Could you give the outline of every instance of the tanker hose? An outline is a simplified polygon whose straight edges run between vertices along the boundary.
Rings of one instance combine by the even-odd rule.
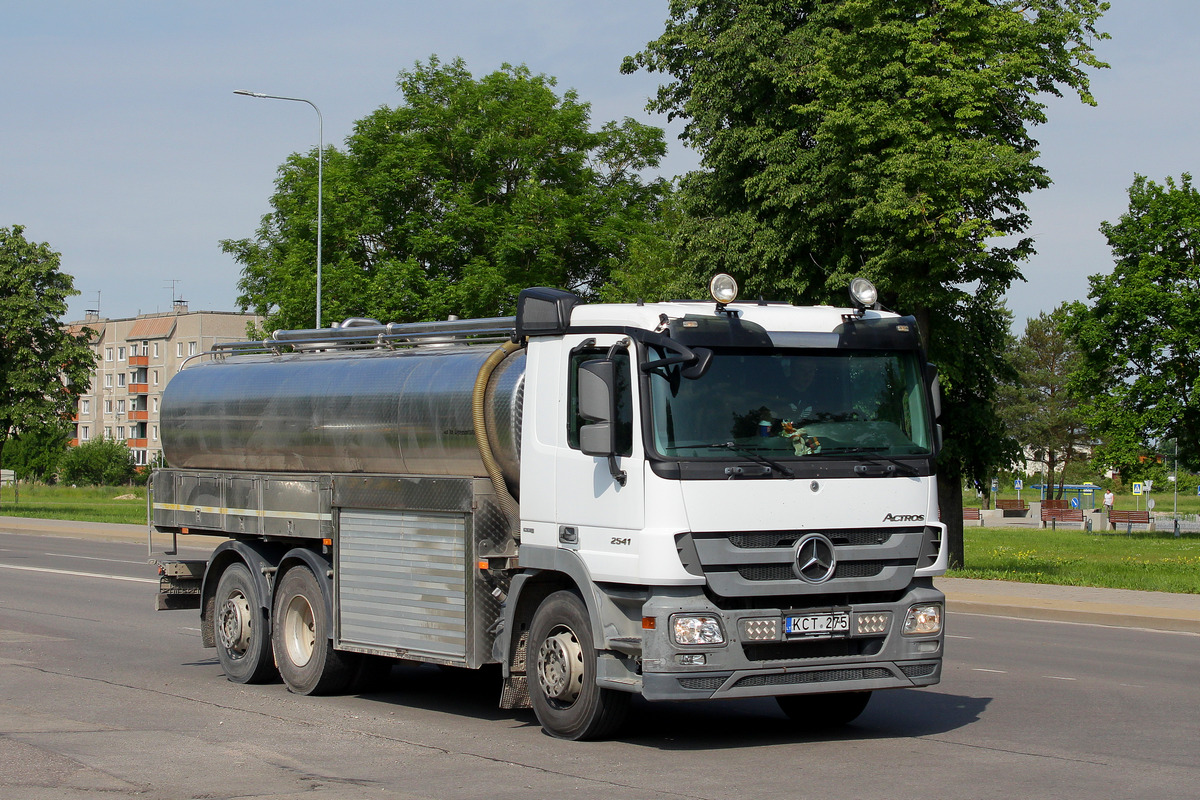
[[[486,390],[493,372],[510,354],[520,349],[522,345],[518,342],[508,341],[491,354],[481,367],[476,380],[472,397],[472,409],[474,428],[477,444],[483,463],[496,492],[498,504],[509,523],[513,537],[519,541],[520,537],[520,522],[518,505],[508,490],[500,467],[495,458],[486,426],[485,403]]]

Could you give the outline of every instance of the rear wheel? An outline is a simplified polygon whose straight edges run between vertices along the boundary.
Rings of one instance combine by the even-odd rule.
[[[336,693],[345,688],[354,675],[355,660],[352,654],[344,654],[334,650],[331,637],[331,624],[318,580],[307,567],[294,567],[286,572],[277,585],[271,638],[276,662],[283,680],[291,691],[305,695]]]
[[[212,623],[218,657],[224,672],[231,681],[245,684],[262,683],[272,679],[277,675],[271,655],[271,637],[262,599],[248,567],[240,562],[229,566],[219,577],[214,603]]]
[[[787,716],[807,730],[828,730],[849,724],[863,712],[871,697],[871,691],[824,694],[798,695],[780,696],[776,698],[778,704]]]
[[[559,738],[574,740],[598,738],[614,732],[625,719],[631,694],[600,688],[596,683],[596,651],[593,646],[591,625],[584,602],[573,592],[561,591],[551,595],[542,602],[533,618],[530,631],[529,688],[530,699],[538,719],[547,733]]]

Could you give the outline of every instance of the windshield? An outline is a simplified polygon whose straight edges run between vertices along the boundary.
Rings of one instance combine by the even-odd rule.
[[[862,455],[894,457],[931,454],[931,429],[926,410],[925,389],[915,352],[830,350],[717,350],[705,375],[693,381],[682,377],[678,366],[653,370],[649,378],[654,447],[664,457],[727,459],[731,450],[751,451],[778,458]]]

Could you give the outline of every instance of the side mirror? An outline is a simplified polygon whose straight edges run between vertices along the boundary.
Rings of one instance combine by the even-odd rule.
[[[616,361],[609,359],[599,359],[583,363],[579,368],[577,385],[579,415],[589,422],[580,427],[579,433],[580,451],[586,455],[604,457],[609,460],[610,473],[621,485],[625,485],[626,473],[618,468],[616,460],[616,422],[617,418],[616,397]]]

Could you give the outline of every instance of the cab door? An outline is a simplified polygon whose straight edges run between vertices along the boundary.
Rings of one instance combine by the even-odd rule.
[[[559,547],[577,550],[596,580],[631,581],[637,573],[637,554],[645,518],[644,452],[640,434],[635,347],[625,336],[608,334],[591,336],[572,335],[565,338],[563,351],[566,383],[556,462],[556,514],[559,525]],[[591,422],[580,409],[580,372],[584,363],[612,360],[615,417],[611,422],[614,428],[615,458],[584,454],[580,431]]]

